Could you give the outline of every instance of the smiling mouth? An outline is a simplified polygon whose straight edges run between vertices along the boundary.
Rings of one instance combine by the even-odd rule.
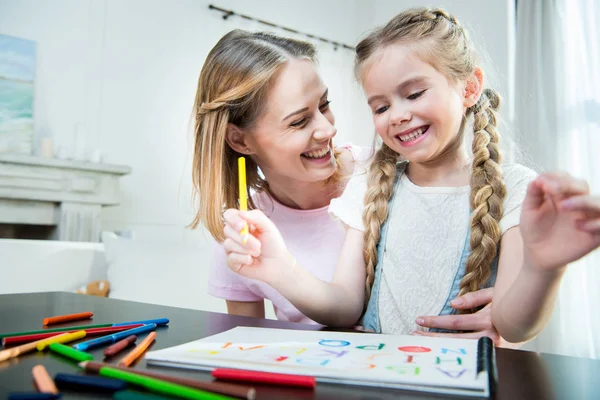
[[[428,130],[429,126],[424,126],[415,130],[408,134],[401,135],[397,135],[396,138],[403,142],[409,142],[414,140],[421,136]]]
[[[320,150],[315,150],[308,152],[302,153],[301,156],[306,158],[313,159],[321,159],[329,155],[330,151],[330,147],[329,146]]]

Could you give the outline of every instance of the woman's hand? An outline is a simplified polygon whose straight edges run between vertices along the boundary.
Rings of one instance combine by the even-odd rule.
[[[492,323],[491,315],[493,292],[494,288],[486,288],[475,292],[468,293],[453,300],[450,303],[453,308],[457,310],[466,310],[484,306],[481,310],[472,314],[465,314],[434,316],[428,316],[418,317],[416,322],[419,326],[430,328],[454,330],[467,332],[461,333],[444,333],[421,331],[415,331],[414,334],[422,336],[445,337],[475,339],[485,336],[490,337],[498,347],[507,347],[516,348],[521,345],[507,342],[501,337]]]

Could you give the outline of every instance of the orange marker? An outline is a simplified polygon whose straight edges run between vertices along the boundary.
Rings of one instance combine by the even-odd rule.
[[[151,332],[147,337],[129,353],[121,360],[117,364],[117,366],[128,367],[146,351],[150,345],[155,339],[156,335],[156,332]]]
[[[71,321],[87,319],[91,318],[93,316],[93,312],[83,312],[81,313],[71,314],[46,318],[42,321],[44,326]]]
[[[42,339],[37,341],[10,348],[5,350],[0,351],[0,362],[5,361],[9,359],[17,357],[22,354],[32,351],[36,349],[37,345],[45,341],[47,339]]]
[[[44,366],[40,364],[33,367],[32,372],[34,381],[37,388],[39,392],[45,393],[58,394],[59,392],[54,382],[48,373],[48,372]]]

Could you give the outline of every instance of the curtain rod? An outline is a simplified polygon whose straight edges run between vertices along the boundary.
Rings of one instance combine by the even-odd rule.
[[[310,34],[302,32],[266,21],[255,18],[229,10],[217,7],[211,4],[209,4],[208,8],[223,13],[222,17],[225,21],[231,16],[238,16],[245,19],[258,22],[258,23],[272,27],[278,28],[295,34],[303,35],[316,40],[333,45],[335,51],[339,47],[350,50],[355,50],[355,48],[351,46],[324,38]]]

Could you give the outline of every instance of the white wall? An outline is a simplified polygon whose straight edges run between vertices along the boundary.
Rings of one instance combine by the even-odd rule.
[[[134,230],[137,238],[150,237],[176,242],[186,241],[206,245],[203,230],[193,232],[185,228],[193,216],[190,179],[191,137],[188,124],[198,75],[206,54],[231,23],[222,20],[220,13],[208,10],[208,1],[190,0],[0,0],[0,32],[33,40],[38,43],[38,60],[35,111],[37,137],[51,135],[57,147],[72,149],[76,124],[84,129],[87,147],[101,151],[107,162],[130,165],[134,172],[122,180],[122,205],[103,211],[105,229]],[[301,2],[269,0],[214,0],[213,4],[303,31],[354,45],[365,31],[377,24],[384,23],[398,11],[410,6],[429,4],[425,1],[389,0],[305,0]],[[479,1],[478,0],[445,1],[447,8],[478,33],[501,78],[499,87],[506,97],[510,74],[510,47],[512,8],[510,0]],[[372,130],[366,107],[354,92],[345,93],[337,99],[332,89],[332,107],[337,114],[340,140],[364,144],[372,143]],[[349,121],[349,114],[358,120]]]

